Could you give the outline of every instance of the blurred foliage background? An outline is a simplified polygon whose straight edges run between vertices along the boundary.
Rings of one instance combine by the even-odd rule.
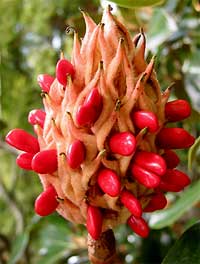
[[[72,35],[66,34],[65,29],[69,25],[77,29],[81,38],[84,33],[85,27],[79,7],[88,12],[96,22],[100,21],[103,8],[109,4],[105,1],[91,0],[58,0],[33,0],[0,0],[0,7],[0,166],[0,263],[24,263],[45,264],[64,263],[73,264],[88,263],[86,244],[86,232],[84,226],[75,226],[67,222],[56,214],[43,218],[35,216],[33,208],[35,198],[41,191],[41,186],[38,178],[34,173],[21,170],[16,166],[15,161],[17,153],[3,142],[6,134],[11,128],[20,127],[32,132],[32,128],[27,122],[28,112],[32,109],[41,107],[40,89],[36,81],[37,75],[41,73],[55,74],[55,65],[62,49],[69,59],[72,46]],[[157,57],[156,69],[161,86],[163,90],[173,83],[172,98],[182,98],[190,101],[192,108],[192,116],[187,120],[178,124],[198,138],[200,131],[200,34],[200,1],[178,0],[169,0],[157,6],[137,8],[129,4],[129,8],[121,7],[111,3],[114,12],[128,27],[132,35],[138,33],[139,28],[143,28],[147,37],[147,44],[148,48],[147,61],[154,53]],[[122,226],[115,230],[119,253],[125,259],[125,263],[142,264],[155,263],[161,263],[169,250],[186,229],[194,224],[200,217],[200,172],[199,139],[194,146],[189,151],[178,151],[182,161],[179,168],[189,174],[194,183],[182,194],[168,194],[169,206],[165,211],[153,213],[148,219],[152,230],[148,239],[143,240],[133,234],[128,227]],[[165,259],[165,263],[200,263],[200,252],[198,262],[173,262]],[[191,245],[199,241],[192,241],[191,236],[187,240]],[[198,223],[195,231],[200,229]],[[118,0],[119,4],[125,2]]]

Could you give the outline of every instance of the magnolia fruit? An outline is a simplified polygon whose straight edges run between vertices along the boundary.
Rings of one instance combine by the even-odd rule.
[[[43,101],[44,109],[37,109],[30,112],[28,119],[29,123],[33,125],[36,137],[20,129],[15,129],[8,133],[6,139],[7,143],[23,152],[17,159],[17,164],[24,169],[31,169],[39,174],[44,191],[37,199],[35,205],[35,212],[43,216],[56,211],[66,219],[72,222],[86,225],[88,231],[93,239],[98,239],[103,232],[120,224],[127,223],[134,232],[145,238],[149,232],[148,224],[143,217],[143,212],[150,212],[164,208],[167,203],[165,191],[179,191],[190,184],[189,176],[175,168],[179,162],[179,157],[170,149],[189,148],[194,142],[194,137],[182,128],[172,127],[171,122],[181,121],[191,114],[189,103],[184,100],[176,100],[172,102],[167,102],[170,95],[170,89],[161,92],[154,68],[154,57],[147,63],[144,57],[146,42],[144,32],[140,33],[132,40],[130,35],[125,26],[114,17],[109,8],[104,11],[101,23],[97,24],[83,11],[83,15],[86,25],[86,32],[81,42],[75,31],[71,61],[67,60],[62,53],[55,70],[55,77],[45,74],[38,75],[38,83],[43,93]],[[166,127],[169,121],[171,128]]]

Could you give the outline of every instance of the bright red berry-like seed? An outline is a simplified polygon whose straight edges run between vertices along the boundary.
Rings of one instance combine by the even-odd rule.
[[[153,194],[150,201],[147,206],[142,210],[145,212],[152,212],[154,211],[163,209],[167,204],[167,200],[165,196],[162,192],[158,192],[158,193]]]
[[[71,75],[72,79],[74,77],[75,71],[73,66],[68,60],[64,59],[60,59],[57,63],[56,68],[56,77],[58,81],[61,85],[66,86],[67,84],[67,76],[70,75]]]
[[[113,170],[109,169],[104,169],[99,172],[97,180],[98,184],[103,191],[104,192],[109,195],[113,197],[115,197],[119,195],[120,194],[121,184],[118,176]]]
[[[97,112],[101,112],[102,106],[102,97],[99,92],[97,88],[93,88],[88,95],[85,100],[84,105],[95,108]]]
[[[132,178],[137,180],[140,183],[148,188],[153,188],[157,187],[160,183],[160,177],[156,174],[152,172],[147,170],[140,166],[135,163],[131,166]]]
[[[157,131],[159,127],[157,116],[152,112],[150,111],[141,111],[143,110],[139,111],[133,112],[132,117],[132,119],[135,126],[141,129],[147,127],[149,131],[150,132],[152,133]]]
[[[92,107],[87,105],[83,105],[79,107],[77,112],[76,115],[76,120],[79,126],[91,126],[96,121],[98,117],[98,113],[96,112],[95,108]]]
[[[10,145],[16,148],[16,149],[31,153],[37,153],[39,150],[40,149],[38,141],[36,138],[24,130],[22,129],[17,128],[12,130],[7,134],[7,135],[5,139],[6,142]]]
[[[43,128],[44,127],[44,123],[46,115],[45,111],[44,111],[40,109],[33,109],[35,110],[31,110],[29,113],[28,118],[28,122],[33,125],[39,124],[37,125],[39,125]]]
[[[141,205],[139,201],[130,191],[124,190],[121,192],[120,199],[121,201],[124,205],[131,213],[132,214],[137,217],[141,217],[142,213],[142,209]]]
[[[179,99],[177,100],[176,100],[166,103],[165,108],[165,116],[167,120],[167,121],[171,122],[175,122],[180,121],[190,116],[191,112],[191,108],[189,103],[185,100]]]
[[[56,209],[59,203],[57,200],[57,194],[55,189],[51,184],[49,187],[38,196],[35,202],[35,211],[38,215],[42,216],[46,216],[54,212]]]
[[[180,160],[177,154],[173,151],[169,149],[170,150],[165,150],[165,152],[166,153],[162,154],[162,156],[164,159],[166,163],[168,169],[172,169],[176,167],[177,167],[180,162]]]
[[[16,160],[17,165],[23,169],[28,170],[32,170],[32,165],[31,167],[32,159],[35,154],[31,153],[25,153],[27,152],[23,153],[22,153],[19,155],[18,156]]]
[[[52,173],[56,171],[58,167],[57,156],[57,150],[53,149],[48,149],[50,150],[45,150],[41,151],[36,154],[35,155],[32,160],[32,169],[36,172],[41,174]]]
[[[138,235],[144,238],[146,238],[148,236],[149,232],[149,228],[146,222],[143,218],[138,218],[132,215],[131,215],[128,220],[127,223],[134,232]]]
[[[103,216],[99,208],[94,206],[89,205],[88,207],[87,214],[87,218],[86,225],[88,232],[94,240],[96,240],[100,237],[102,230]]]
[[[129,132],[122,132],[114,134],[111,138],[110,137],[109,144],[110,150],[114,153],[119,154],[124,156],[128,156],[134,153],[134,152],[136,148],[136,140],[133,134]]]
[[[144,169],[159,175],[161,176],[165,174],[166,170],[166,164],[164,159],[159,155],[155,153],[151,152],[144,151],[140,151],[135,155],[134,160],[135,163],[140,166]]]
[[[158,134],[156,138],[156,143],[159,148],[170,149],[177,149],[188,148],[194,144],[195,138],[188,133],[187,131],[182,128],[173,128],[169,127],[171,128],[163,128]]]
[[[55,78],[47,74],[41,74],[39,75],[38,75],[37,79],[38,83],[42,90],[43,91],[49,93],[50,88],[55,79]]]
[[[85,148],[84,143],[79,140],[77,140],[70,144],[67,154],[67,162],[72,169],[75,169],[79,167],[84,160],[85,158]]]

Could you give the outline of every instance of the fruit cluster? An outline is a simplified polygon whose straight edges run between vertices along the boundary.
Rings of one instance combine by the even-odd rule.
[[[71,222],[86,224],[88,231],[93,239],[98,239],[102,232],[119,224],[127,222],[134,232],[143,237],[147,236],[149,232],[148,224],[142,216],[143,212],[147,213],[164,208],[167,203],[165,192],[179,192],[191,183],[188,176],[176,168],[180,161],[174,149],[189,148],[194,142],[194,137],[182,128],[176,127],[166,127],[168,123],[181,121],[190,116],[191,111],[189,103],[185,100],[176,100],[167,102],[170,95],[170,87],[161,92],[154,69],[154,56],[148,65],[144,57],[146,43],[144,33],[140,33],[132,40],[126,28],[112,15],[111,10],[107,8],[103,15],[102,22],[97,25],[87,14],[83,13],[86,24],[86,32],[81,44],[77,33],[74,34],[74,43],[71,62],[65,59],[62,53],[57,65],[55,78],[47,74],[38,75],[38,83],[42,91],[44,110],[38,108],[29,112],[28,121],[33,126],[36,137],[19,128],[11,130],[6,137],[6,142],[21,151],[16,161],[21,168],[34,171],[39,174],[44,190],[35,201],[35,212],[43,217],[56,211]]]

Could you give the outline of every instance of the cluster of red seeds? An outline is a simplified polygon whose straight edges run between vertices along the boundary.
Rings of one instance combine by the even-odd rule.
[[[113,169],[102,166],[98,169],[95,177],[97,185],[96,187],[102,195],[106,194],[110,197],[117,198],[119,206],[128,209],[129,215],[127,222],[134,232],[143,237],[147,236],[149,232],[148,226],[142,215],[143,212],[152,212],[164,208],[167,203],[165,192],[179,192],[191,183],[188,176],[176,168],[180,161],[173,149],[181,149],[190,147],[194,142],[194,137],[182,128],[174,127],[165,127],[165,124],[180,121],[190,116],[191,111],[189,103],[185,100],[174,100],[165,104],[164,108],[165,122],[164,126],[160,127],[159,121],[155,113],[146,110],[134,109],[130,114],[132,123],[136,129],[135,135],[129,131],[118,132],[114,131],[108,136],[106,145],[104,150],[112,156],[110,158],[131,157],[126,178],[127,182],[134,183],[144,189],[142,193],[138,196],[134,194],[131,190],[125,187],[124,180],[125,177],[120,175]],[[23,130],[18,128],[9,132],[6,138],[6,142],[19,150],[23,151],[17,158],[17,163],[21,168],[34,171],[39,174],[52,174],[58,170],[58,158],[63,155],[65,161],[70,168],[74,170],[79,169],[85,160],[87,152],[87,148],[82,141],[78,139],[71,142],[68,147],[67,153],[58,153],[57,149],[53,148],[41,150],[39,142],[35,137]],[[104,105],[103,96],[95,85],[87,95],[77,109],[74,122],[78,128],[88,129],[100,118]],[[44,94],[48,94],[54,82],[58,82],[65,91],[70,76],[71,81],[75,78],[76,72],[74,67],[68,60],[61,58],[58,62],[56,68],[56,79],[47,74],[42,74],[38,76],[38,82]],[[58,195],[55,187],[51,183],[38,197],[35,202],[35,209],[36,213],[42,216],[49,215],[57,209],[62,199]],[[98,239],[101,234],[104,218],[104,213],[105,209],[90,203],[90,192],[85,191],[87,198],[85,202],[87,205],[87,210],[86,225],[89,233],[94,239]],[[28,117],[28,122],[34,126],[40,126],[43,130],[46,118],[46,112],[40,109],[31,110]],[[153,135],[156,148],[155,152],[138,148],[138,138],[146,133]],[[153,63],[150,62],[145,73],[138,79],[135,90],[140,85],[147,74],[152,72]],[[71,113],[68,113],[70,119],[72,119]],[[118,107],[116,102],[116,112]]]

